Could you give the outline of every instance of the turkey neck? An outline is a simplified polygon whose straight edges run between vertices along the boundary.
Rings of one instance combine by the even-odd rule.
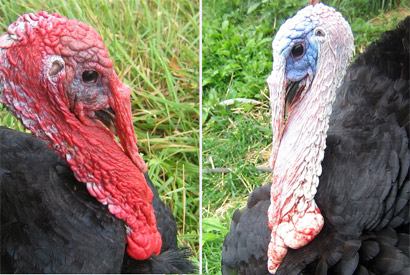
[[[101,127],[101,123],[85,116],[82,123],[63,105],[46,104],[47,108],[43,107],[38,104],[42,99],[35,100],[22,96],[20,85],[14,85],[14,98],[23,103],[16,106],[7,106],[10,112],[16,115],[28,129],[47,142],[48,146],[56,150],[62,159],[66,160],[78,181],[85,183],[90,194],[100,202],[108,207],[109,212],[118,218],[125,220],[127,229],[127,244],[139,242],[135,245],[142,248],[136,250],[142,250],[139,255],[151,255],[153,251],[158,254],[161,246],[161,237],[156,227],[156,220],[151,202],[153,197],[153,193],[147,184],[142,171],[136,165],[115,140],[115,136],[106,128]],[[127,245],[128,254],[134,254]],[[142,257],[137,255],[136,259]]]
[[[301,88],[291,103],[287,120],[283,123],[285,112],[285,97],[286,87],[289,83],[285,69],[287,56],[283,56],[284,51],[274,51],[274,61],[273,70],[268,79],[271,98],[273,137],[272,163],[273,171],[273,182],[271,188],[271,204],[268,210],[269,226],[272,230],[268,251],[268,268],[271,273],[275,273],[286,254],[288,248],[297,249],[306,245],[322,230],[324,219],[314,200],[322,170],[321,163],[323,159],[326,145],[326,133],[329,127],[329,120],[336,95],[336,90],[342,80],[352,53],[353,37],[349,35],[339,39],[340,33],[335,25],[323,23],[319,23],[322,34],[316,38],[318,43],[317,66],[306,72],[306,74],[299,82]],[[333,37],[338,37],[339,45],[335,45]],[[273,42],[274,46],[282,44]],[[319,4],[318,8],[325,7]]]
[[[314,197],[319,183],[319,177],[321,173],[321,163],[324,155],[326,135],[331,109],[331,105],[335,96],[335,92],[327,89],[324,94],[319,81],[314,81],[310,89],[306,87],[306,92],[301,100],[292,106],[283,133],[273,170],[273,182],[271,192],[271,210],[278,214],[271,216],[276,218],[270,221],[271,227],[276,223],[284,220],[289,212],[294,212],[299,213],[305,210],[308,202],[314,201]]]
[[[118,218],[125,220],[127,232],[127,253],[136,260],[146,259],[154,253],[159,255],[162,241],[156,226],[155,214],[151,204],[153,195],[143,175],[146,170],[145,164],[138,153],[132,119],[130,100],[130,88],[119,80],[113,69],[105,47],[99,35],[89,27],[75,20],[69,20],[58,15],[51,15],[45,12],[23,15],[8,28],[8,32],[0,36],[0,100],[12,114],[22,121],[23,125],[38,137],[48,142],[48,146],[57,151],[62,159],[66,160],[78,181],[85,183],[90,194],[108,207],[109,212]],[[117,142],[115,137],[103,124],[96,112],[107,112],[115,127],[121,143]],[[100,76],[100,82],[96,79],[93,86],[81,76],[90,70]]]

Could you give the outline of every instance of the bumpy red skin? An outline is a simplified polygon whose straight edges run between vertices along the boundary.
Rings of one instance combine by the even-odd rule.
[[[118,218],[125,220],[127,227],[127,252],[131,257],[140,260],[150,257],[152,253],[159,254],[162,242],[156,226],[156,220],[151,202],[153,195],[142,174],[147,170],[145,164],[138,153],[132,119],[130,100],[130,88],[121,82],[114,71],[106,49],[99,35],[90,27],[76,20],[69,20],[56,14],[51,15],[45,12],[34,14],[25,14],[9,27],[8,32],[0,36],[0,101],[30,130],[40,138],[46,140],[70,166],[79,181],[86,183],[90,194],[104,204],[108,204],[108,210]],[[100,90],[84,89],[80,95],[72,89],[78,68],[98,71],[101,77],[99,80]],[[95,119],[94,111],[110,106],[116,115],[115,124],[121,143],[116,142],[115,137],[100,121]],[[64,62],[64,68],[56,74],[50,74],[52,63],[57,57]]]

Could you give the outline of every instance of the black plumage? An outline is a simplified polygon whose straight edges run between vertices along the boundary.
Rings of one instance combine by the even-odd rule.
[[[0,126],[0,146],[1,160],[0,164],[1,196],[1,246],[2,254],[1,273],[166,273],[192,273],[196,269],[188,258],[190,254],[185,248],[177,248],[176,225],[170,209],[162,203],[155,188],[145,173],[147,182],[154,194],[153,205],[157,221],[157,226],[163,241],[160,256],[154,255],[143,261],[134,260],[125,253],[126,235],[124,221],[116,218],[108,212],[105,206],[89,195],[84,183],[78,182],[67,164],[42,141],[29,134],[15,131]]]
[[[349,68],[342,85],[338,90],[330,119],[324,159],[322,163],[322,174],[315,199],[325,219],[324,227],[317,237],[306,246],[296,250],[289,250],[276,274],[410,274],[409,249],[409,199],[410,185],[409,172],[410,162],[409,139],[409,107],[410,79],[409,71],[410,49],[410,17],[406,17],[395,30],[385,32],[379,40],[370,45]],[[270,202],[270,186],[264,186],[257,189],[250,195],[247,205],[243,211],[236,210],[232,220],[231,229],[224,242],[222,254],[222,274],[267,274],[267,247],[270,239],[267,212]]]

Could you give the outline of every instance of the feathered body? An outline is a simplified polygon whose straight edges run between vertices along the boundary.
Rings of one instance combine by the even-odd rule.
[[[380,40],[369,46],[348,69],[342,85],[337,91],[327,133],[325,154],[322,163],[322,172],[314,199],[324,218],[324,226],[318,235],[307,245],[297,249],[290,248],[275,274],[407,274],[409,270],[409,181],[410,154],[409,147],[409,83],[410,16],[398,25],[397,29],[384,33]],[[271,233],[267,213],[271,203],[270,185],[258,188],[250,195],[247,205],[243,211],[237,210],[232,219],[231,230],[226,237],[222,253],[222,270],[224,274],[268,274],[268,247]]]
[[[154,195],[152,204],[157,218],[157,225],[163,241],[160,256],[152,255],[149,259],[141,261],[134,260],[125,253],[125,230],[124,221],[118,219],[108,212],[106,207],[90,196],[84,184],[76,180],[69,166],[41,141],[31,135],[0,127],[0,141],[1,163],[0,167],[1,193],[1,208],[2,222],[1,226],[2,264],[1,269],[3,273],[162,273],[191,273],[195,268],[187,259],[190,253],[177,247],[176,230],[175,221],[170,210],[159,198],[157,191],[145,173],[146,179]]]

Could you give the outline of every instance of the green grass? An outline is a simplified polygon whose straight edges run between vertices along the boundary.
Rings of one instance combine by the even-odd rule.
[[[220,274],[221,248],[225,236],[229,231],[230,221],[235,210],[244,207],[249,193],[256,188],[271,181],[270,173],[263,173],[256,170],[258,166],[269,167],[270,148],[272,140],[268,94],[266,79],[270,73],[272,64],[271,42],[277,29],[284,21],[308,2],[295,0],[279,1],[203,0],[203,104],[202,109],[203,137],[203,153],[202,157],[204,172],[214,167],[231,169],[231,173],[203,173],[203,229],[202,242],[203,272],[207,274]],[[392,28],[410,12],[410,1],[329,0],[324,2],[334,7],[341,12],[350,23],[355,37],[356,54],[361,53],[367,45],[379,38],[382,32]],[[252,103],[235,102],[231,105],[226,105],[226,100],[239,98],[251,99],[257,101]]]
[[[134,122],[139,148],[149,168],[149,175],[159,191],[161,198],[171,209],[177,221],[180,244],[187,246],[194,252],[194,259],[199,260],[198,248],[199,198],[198,154],[199,104],[198,94],[199,62],[199,1],[180,1],[176,0],[162,1],[157,0],[125,1],[58,0],[52,1],[40,0],[0,1],[0,33],[5,32],[8,25],[16,20],[18,16],[24,13],[46,10],[51,13],[57,12],[64,16],[77,19],[90,25],[100,33],[114,63],[116,71],[121,79],[133,89],[131,96]],[[2,108],[0,112],[0,125],[6,125],[15,129],[23,130],[22,125]]]

